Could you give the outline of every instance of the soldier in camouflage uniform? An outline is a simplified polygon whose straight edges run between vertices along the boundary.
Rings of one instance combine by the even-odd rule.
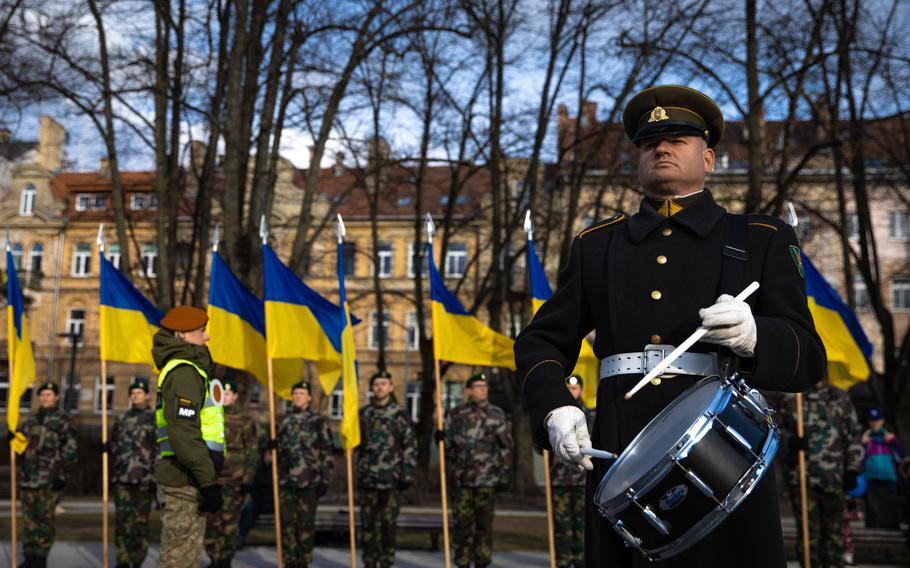
[[[157,446],[155,416],[148,403],[149,387],[147,379],[137,378],[130,386],[129,394],[131,407],[116,420],[111,437],[112,481],[116,511],[115,524],[116,568],[139,568],[145,559],[149,543],[149,519],[155,488],[153,477]]]
[[[467,567],[473,562],[476,568],[487,566],[491,563],[496,490],[504,490],[509,484],[512,461],[512,438],[510,421],[502,409],[488,402],[488,386],[484,374],[479,374],[468,379],[466,386],[468,401],[452,410],[446,424],[447,456],[451,464],[455,488],[452,500],[454,520],[453,544],[456,566]]]
[[[239,395],[237,382],[227,378],[223,382],[224,394],[223,402],[225,425],[225,461],[217,482],[222,486],[223,506],[220,512],[207,514],[205,541],[206,551],[212,562],[211,566],[217,568],[230,568],[234,554],[240,545],[239,518],[246,495],[250,493],[258,464],[259,448],[258,429],[253,419],[244,413],[236,402]]]
[[[567,464],[551,456],[550,465],[557,564],[558,568],[582,568],[584,564],[584,524],[586,471],[574,465]],[[588,423],[588,429],[592,428],[595,414],[580,401],[583,387],[582,378],[576,374],[566,378],[567,388],[585,413]]]
[[[823,381],[804,394],[803,403],[805,438],[796,437],[795,396],[787,396],[786,409],[780,420],[782,433],[789,442],[788,485],[795,517],[800,531],[801,514],[798,461],[798,450],[805,449],[807,461],[807,504],[809,519],[810,562],[812,566],[844,567],[841,528],[845,503],[845,492],[855,487],[858,473],[862,467],[863,451],[859,441],[862,431],[851,401],[845,392]],[[798,541],[799,557],[802,562],[802,538]]]
[[[23,522],[24,568],[46,568],[47,558],[55,536],[55,523],[54,512],[66,483],[66,472],[77,464],[77,446],[76,433],[68,416],[59,409],[59,389],[55,383],[49,382],[38,387],[39,410],[30,416],[22,430],[28,442],[27,448],[19,460],[18,476]]]
[[[293,410],[284,417],[278,432],[278,460],[280,491],[280,511],[285,568],[306,568],[313,558],[315,519],[318,499],[325,495],[334,466],[332,455],[332,438],[327,422],[324,417],[310,409],[311,391],[309,382],[301,381],[292,387]]]
[[[399,492],[404,490],[412,483],[416,462],[416,442],[413,426],[405,411],[398,404],[394,397],[391,377],[386,371],[380,371],[371,377],[370,386],[373,396],[371,403],[360,409],[361,444],[358,449],[357,475],[361,509],[363,556],[365,568],[388,567],[393,565],[395,554],[395,534],[397,518],[399,513]]]

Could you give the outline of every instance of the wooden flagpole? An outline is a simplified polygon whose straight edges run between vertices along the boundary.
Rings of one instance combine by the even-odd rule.
[[[546,510],[550,567],[556,568],[556,559],[554,534],[554,521],[553,510],[552,491],[550,471],[550,458],[548,449],[542,451],[543,458],[545,483]]]
[[[11,525],[11,564],[12,568],[17,568],[18,547],[17,542],[17,492],[16,469],[16,454],[11,439],[10,444],[10,503]],[[10,380],[13,376],[13,360],[11,357],[8,362],[8,369]]]
[[[451,564],[449,528],[447,502],[446,470],[445,461],[445,444],[444,439],[440,438],[438,442],[441,499],[443,530],[443,537],[445,560],[445,568],[450,568]],[[444,427],[443,411],[441,390],[442,388],[439,360],[434,358],[437,426],[437,431],[443,431]]]
[[[349,514],[349,534],[350,554],[351,568],[356,568],[356,541],[355,524],[354,501],[353,478],[353,473],[352,458],[353,450],[349,448],[345,450],[345,455],[347,478],[348,508]]]
[[[800,449],[798,454],[799,476],[801,503],[801,523],[802,529],[801,533],[803,549],[803,564],[804,568],[810,568],[810,549],[808,525],[807,490],[806,467],[806,450]],[[796,393],[797,436],[804,439],[803,393]]]
[[[283,567],[282,556],[281,523],[278,477],[277,448],[271,446],[270,450],[271,456],[271,462],[275,527],[277,565],[279,568]],[[277,441],[276,430],[274,400],[273,367],[273,361],[271,357],[267,357],[268,375],[268,394],[269,410],[270,432],[270,441]]]
[[[102,496],[103,500],[102,515],[102,536],[103,558],[103,567],[107,568],[109,563],[109,460],[108,437],[107,404],[107,361],[101,358],[101,373],[102,391],[101,401],[102,423]]]

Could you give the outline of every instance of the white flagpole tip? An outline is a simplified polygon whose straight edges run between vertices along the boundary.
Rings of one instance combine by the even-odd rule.
[[[213,252],[218,252],[220,233],[220,225],[216,224],[214,228],[212,247]]]
[[[533,240],[533,224],[531,210],[527,209],[524,224],[524,230],[526,231],[529,240]]]
[[[435,225],[431,215],[428,211],[426,214],[426,226],[428,234],[431,238],[435,231]]]
[[[336,215],[337,222],[336,231],[337,235],[338,243],[342,243],[343,239],[346,234],[346,230],[343,219],[340,213]]]
[[[799,224],[799,220],[797,215],[792,201],[789,200],[786,202],[787,206],[787,221],[792,227],[796,228]]]
[[[260,236],[262,240],[262,244],[266,246],[268,239],[268,229],[267,222],[265,214],[262,214],[260,221]]]

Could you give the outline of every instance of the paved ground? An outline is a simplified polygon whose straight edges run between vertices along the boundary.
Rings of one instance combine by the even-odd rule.
[[[102,565],[100,542],[57,542],[52,550],[48,565],[54,568],[96,568]],[[535,552],[510,552],[494,554],[493,568],[543,568],[549,566],[547,554]],[[233,568],[257,568],[274,567],[276,563],[275,549],[263,547],[252,547],[241,550],[233,563]],[[399,568],[424,568],[444,565],[441,553],[413,551],[400,551],[397,556],[395,566]],[[311,568],[350,568],[348,549],[321,548],[316,550],[316,558]],[[9,542],[4,540],[0,545],[0,565],[10,565]],[[153,546],[143,566],[145,568],[155,568],[158,558],[157,546]],[[900,568],[887,565],[860,565],[861,568]],[[110,554],[112,567],[114,550],[112,546]],[[796,567],[797,563],[791,562],[789,566]],[[203,561],[200,566],[207,566],[207,562]]]

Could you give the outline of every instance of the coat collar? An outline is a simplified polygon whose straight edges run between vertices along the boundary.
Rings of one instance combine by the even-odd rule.
[[[666,222],[683,227],[691,231],[700,238],[704,238],[711,232],[718,221],[723,217],[726,212],[724,208],[715,202],[710,191],[706,188],[699,197],[669,218],[662,216],[647,198],[642,199],[639,211],[629,219],[628,226],[631,241],[636,244],[642,241],[655,230]]]

